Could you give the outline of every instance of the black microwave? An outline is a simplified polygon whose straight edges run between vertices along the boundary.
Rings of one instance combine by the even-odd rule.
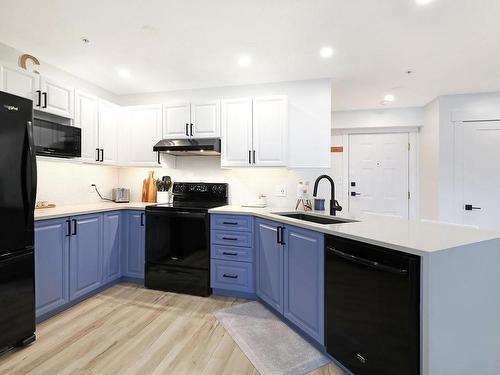
[[[72,158],[81,157],[81,128],[66,125],[37,118],[34,119],[33,135],[36,153],[38,155],[66,158]]]

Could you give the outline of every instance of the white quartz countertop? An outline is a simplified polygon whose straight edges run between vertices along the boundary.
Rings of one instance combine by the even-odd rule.
[[[344,218],[359,221],[339,224],[319,224],[277,215],[279,213],[294,212],[294,210],[274,208],[253,208],[237,206],[225,206],[212,209],[208,212],[216,214],[250,215],[324,233],[360,241],[418,255],[423,255],[476,243],[500,238],[500,232],[480,230],[473,228],[462,226],[412,220],[406,220],[388,216],[367,214],[360,216],[338,215],[340,219]],[[308,214],[325,216],[325,212],[308,212]]]
[[[54,208],[44,208],[35,210],[35,221],[58,218],[63,217],[101,212],[120,210],[144,210],[146,206],[156,204],[156,203],[133,202],[125,203],[103,202],[73,205],[67,205],[57,206]]]

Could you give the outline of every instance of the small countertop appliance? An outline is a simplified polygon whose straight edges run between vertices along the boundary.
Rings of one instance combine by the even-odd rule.
[[[112,191],[112,200],[117,203],[128,203],[130,200],[130,189],[124,188],[113,188]]]

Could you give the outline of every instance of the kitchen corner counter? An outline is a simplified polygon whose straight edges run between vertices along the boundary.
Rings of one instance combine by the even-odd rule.
[[[53,219],[63,217],[103,212],[121,210],[144,210],[146,206],[155,204],[157,203],[134,202],[125,203],[103,202],[99,202],[95,203],[58,206],[54,208],[48,208],[36,209],[34,215],[35,221]]]
[[[423,255],[491,240],[500,239],[500,232],[480,230],[463,226],[402,219],[382,215],[366,214],[359,216],[345,215],[339,214],[338,219],[348,219],[357,221],[337,224],[319,224],[278,215],[278,213],[296,212],[286,208],[254,208],[228,205],[211,209],[209,213],[216,214],[239,215],[250,215],[332,235],[338,236],[385,247],[395,250],[418,255]],[[325,216],[326,212],[317,212],[311,211],[306,214]]]

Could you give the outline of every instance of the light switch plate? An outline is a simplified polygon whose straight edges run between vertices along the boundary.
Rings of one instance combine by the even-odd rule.
[[[275,188],[275,196],[281,197],[285,197],[287,196],[287,192],[286,185],[276,185]]]

